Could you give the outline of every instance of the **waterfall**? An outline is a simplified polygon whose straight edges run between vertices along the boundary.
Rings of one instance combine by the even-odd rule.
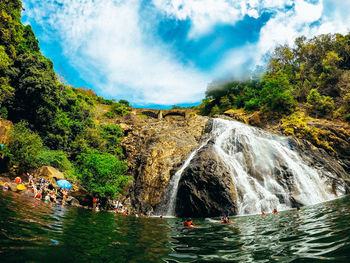
[[[157,210],[157,214],[161,215],[174,216],[179,183],[183,172],[188,167],[198,151],[208,144],[209,140],[213,141],[214,150],[231,176],[236,195],[237,213],[241,215],[261,213],[262,211],[270,212],[274,209],[283,210],[291,208],[293,204],[310,205],[330,200],[345,194],[345,187],[338,185],[336,190],[328,180],[334,176],[327,171],[314,168],[307,165],[293,148],[291,141],[286,137],[275,135],[261,129],[249,126],[239,122],[220,119],[213,119],[213,124],[210,139],[207,140],[191,153],[179,170],[171,178],[165,194],[165,201]]]
[[[199,150],[205,146],[208,143],[209,139],[208,139],[190,154],[178,171],[172,176],[169,182],[169,184],[167,188],[168,190],[168,198],[166,199],[164,204],[158,210],[157,208],[158,212],[157,214],[161,215],[162,214],[168,216],[175,216],[175,206],[178,187],[181,176],[184,170],[185,170]]]
[[[231,121],[220,119],[214,119],[212,132],[212,136],[215,140],[214,147],[218,155],[229,171],[236,189],[236,197],[238,209],[238,214],[249,214],[260,213],[263,211],[271,212],[274,208],[281,210],[286,209],[291,207],[291,196],[299,203],[305,205],[309,205],[318,203],[335,198],[337,193],[334,193],[330,184],[326,182],[328,176],[332,176],[326,172],[318,170],[308,166],[293,149],[288,138],[274,135],[263,130],[246,125],[236,121]],[[345,194],[345,189],[338,189],[339,194]],[[284,174],[287,179],[283,178]]]

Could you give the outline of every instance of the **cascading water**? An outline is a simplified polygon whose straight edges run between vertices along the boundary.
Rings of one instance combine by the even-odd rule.
[[[329,172],[316,169],[308,166],[294,150],[288,138],[275,135],[257,128],[252,127],[239,122],[220,119],[213,119],[213,123],[210,140],[214,140],[214,148],[218,157],[220,158],[230,174],[235,187],[238,214],[255,214],[264,211],[270,212],[274,209],[284,210],[292,207],[292,202],[307,205],[323,202],[344,194],[345,190],[343,186],[338,186],[335,190],[326,178],[333,176]],[[158,210],[159,214],[170,216],[175,215],[175,206],[179,183],[182,174],[189,165],[199,150],[209,143],[209,139],[198,148],[192,152],[183,165],[172,178],[169,184],[165,203]]]
[[[207,141],[202,144],[195,150],[191,153],[184,163],[171,179],[168,186],[169,192],[168,197],[169,195],[169,197],[159,210],[161,215],[162,214],[163,214],[167,216],[174,216],[175,214],[175,205],[178,187],[181,176],[183,172],[187,167],[190,163],[193,158],[199,150],[205,146],[208,142],[210,140],[205,140]]]
[[[215,142],[214,146],[217,153],[229,170],[236,189],[237,197],[238,214],[248,214],[259,213],[263,211],[271,211],[275,208],[281,210],[286,209],[291,207],[291,196],[298,202],[304,205],[309,205],[314,204],[335,198],[337,195],[329,184],[326,183],[327,177],[326,173],[307,166],[290,145],[288,138],[274,135],[262,130],[241,123],[236,121],[231,121],[220,119],[214,119],[212,133]],[[279,176],[283,171],[288,177],[288,182],[283,182]],[[338,188],[339,194],[345,194],[345,189]]]

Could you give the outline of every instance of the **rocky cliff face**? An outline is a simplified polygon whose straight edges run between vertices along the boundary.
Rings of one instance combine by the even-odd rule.
[[[127,201],[136,212],[150,213],[162,200],[164,190],[168,184],[170,178],[177,170],[185,160],[192,150],[198,147],[201,135],[202,135],[208,118],[196,115],[192,115],[185,118],[180,116],[169,116],[163,119],[147,118],[140,116],[129,114],[120,121],[120,125],[124,131],[125,137],[122,144],[129,167],[128,174],[135,178],[134,182],[130,189],[130,193]]]
[[[165,193],[169,190],[169,183],[173,176],[193,150],[198,148],[209,136],[212,129],[213,121],[208,121],[208,118],[195,115],[188,115],[187,117],[175,116],[160,119],[130,114],[118,121],[124,131],[125,137],[122,144],[129,167],[128,174],[135,178],[134,183],[130,186],[128,195],[124,202],[136,212],[151,213],[163,205],[169,196]],[[242,194],[238,191],[227,166],[218,156],[213,145],[213,140],[210,140],[207,145],[200,149],[184,171],[179,182],[175,211],[177,216],[217,216],[225,214],[233,215],[238,213],[237,197],[242,198]],[[293,136],[289,137],[290,147],[297,151],[307,165],[321,171],[327,171],[326,181],[334,195],[340,193],[349,192],[350,181],[348,177],[349,170],[348,155],[349,139],[347,135],[349,130],[332,125],[327,128],[337,136],[331,136],[330,141],[335,140],[342,143],[332,143],[334,151],[329,151],[320,147],[316,147],[312,142]],[[289,205],[294,206],[303,205],[296,197],[299,193],[295,188],[291,169],[281,164],[275,166],[274,174],[276,182],[280,185],[290,194]],[[283,135],[283,128],[276,124],[263,128]],[[259,172],[255,175],[248,163],[245,168],[256,180],[261,181]],[[255,126],[260,126],[259,117],[254,116]]]
[[[236,198],[235,188],[233,184],[231,176],[225,166],[217,155],[213,147],[213,143],[211,140],[207,145],[200,150],[183,173],[179,183],[176,205],[176,215],[185,217],[189,216],[196,217],[206,217],[222,215],[233,215],[237,213],[235,196]]]

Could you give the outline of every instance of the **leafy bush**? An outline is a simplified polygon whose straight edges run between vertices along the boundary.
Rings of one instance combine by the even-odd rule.
[[[296,103],[290,91],[290,85],[288,79],[285,77],[273,76],[269,76],[264,85],[260,95],[260,100],[262,104],[266,106],[273,111],[282,112],[291,112],[294,107]]]
[[[108,112],[104,113],[104,116],[110,119],[114,118],[115,116],[115,114],[111,112]]]
[[[253,98],[251,99],[245,103],[244,109],[247,110],[258,110],[260,107],[260,100],[257,98]]]
[[[38,156],[38,162],[40,166],[51,166],[56,168],[63,172],[68,172],[72,169],[72,165],[68,159],[63,151],[55,151],[47,149],[43,149]]]
[[[88,151],[85,153],[83,153],[77,157],[77,162],[76,175],[81,181],[84,187],[91,193],[96,194],[102,197],[112,198],[113,199],[122,194],[125,187],[132,179],[132,178],[123,175],[127,169],[126,163],[124,161],[120,161],[117,157],[111,154],[94,151]]]
[[[321,96],[317,90],[318,89],[312,89],[309,94],[307,98],[307,102],[316,113],[320,113],[323,115],[325,115],[333,112],[334,108],[334,102],[332,98],[328,96]]]
[[[10,163],[18,166],[21,170],[25,170],[37,168],[40,164],[38,158],[42,149],[43,145],[41,139],[38,134],[33,132],[27,128],[27,125],[24,121],[19,123],[15,124],[13,128],[10,133],[10,137],[8,145],[8,156],[10,159]]]
[[[130,107],[130,103],[126,100],[122,99],[118,101],[120,102],[119,103],[127,107]]]
[[[128,112],[127,106],[121,103],[113,103],[111,106],[110,112],[111,112],[118,115],[123,116],[127,114]]]

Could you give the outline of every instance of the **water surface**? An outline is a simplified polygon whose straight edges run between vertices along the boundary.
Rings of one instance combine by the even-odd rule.
[[[138,218],[131,216],[121,216],[106,212],[98,213],[83,209],[70,207],[52,206],[39,201],[26,199],[10,192],[0,192],[0,262],[346,262],[350,262],[350,198],[346,197],[329,202],[304,208],[298,212],[294,210],[282,212],[277,215],[258,216],[246,216],[233,218],[231,225],[217,224],[215,219],[193,219],[200,228],[185,230],[182,226],[182,219],[170,218],[162,221],[158,218]]]

